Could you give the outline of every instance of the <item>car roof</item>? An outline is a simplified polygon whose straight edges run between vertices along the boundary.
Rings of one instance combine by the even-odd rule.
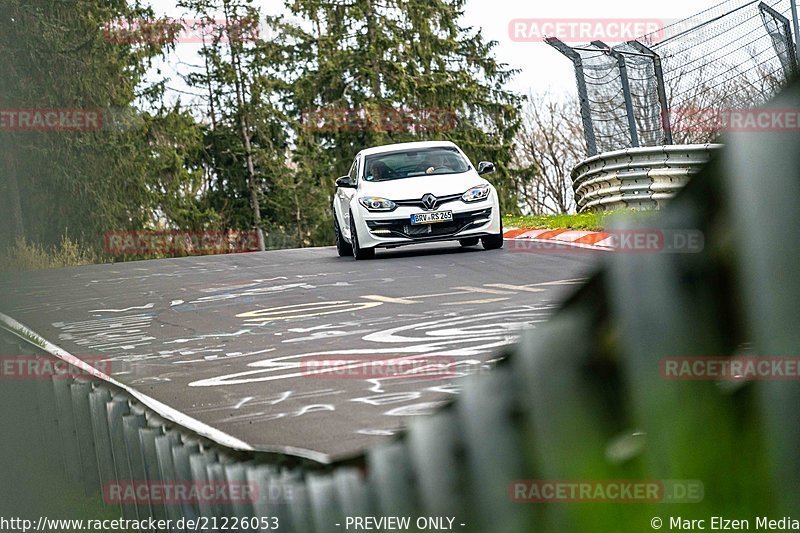
[[[368,148],[360,151],[358,155],[364,156],[396,151],[442,147],[457,147],[452,141],[420,141],[418,142],[414,142],[398,143],[374,147]]]

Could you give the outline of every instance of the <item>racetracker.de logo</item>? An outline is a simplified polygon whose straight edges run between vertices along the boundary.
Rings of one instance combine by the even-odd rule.
[[[255,251],[259,250],[257,230],[201,231],[190,231],[166,230],[164,231],[115,231],[107,232],[104,237],[104,249],[106,253],[113,255],[174,254],[197,255],[239,253]]]
[[[257,502],[260,496],[257,483],[226,481],[185,481],[181,480],[161,481],[140,481],[126,480],[106,483],[103,487],[103,498],[106,504],[112,505],[149,504],[165,504],[169,505],[182,504],[240,504]]]
[[[732,108],[706,108],[687,106],[670,109],[670,131],[675,132],[698,132],[703,133],[726,132],[800,132],[800,108],[762,108],[754,109]]]
[[[98,372],[107,375],[111,375],[111,361],[105,357],[93,356],[82,357],[80,361],[88,366],[84,367],[71,364],[61,359],[44,355],[39,356],[21,355],[19,356],[0,356],[0,379],[36,379],[94,377]]]
[[[307,130],[326,133],[369,131],[399,132],[412,133],[450,131],[456,128],[457,122],[455,113],[452,109],[434,108],[406,108],[402,109],[388,108],[367,109],[363,108],[324,108],[305,110],[302,114],[302,124]]]
[[[734,357],[714,356],[709,357],[701,356],[693,357],[664,357],[660,363],[660,371],[662,378],[670,380],[704,380],[727,381],[747,381],[756,380],[777,381],[800,380],[800,357],[760,356],[738,356]]]
[[[39,108],[19,108],[15,109],[0,109],[0,131],[11,132],[83,132],[100,130],[103,126],[103,111],[96,109]]]
[[[508,24],[508,35],[513,42],[543,42],[546,37],[554,37],[565,43],[583,44],[598,40],[607,44],[620,43],[636,39],[649,33],[648,41],[655,42],[663,39],[666,22],[660,19],[602,18],[591,19],[543,18],[533,18],[523,19],[519,18],[510,20]]]
[[[704,247],[704,233],[698,230],[659,229],[607,230],[585,234],[567,230],[523,230],[510,230],[506,234],[506,238],[511,238],[513,242],[508,248],[513,252],[583,252],[599,250],[622,253],[641,253],[645,254],[662,253],[700,253]]]
[[[661,480],[595,480],[591,479],[577,480],[544,480],[513,480],[508,487],[509,498],[515,503],[695,503],[703,500],[704,494],[704,484],[698,480],[665,479]]]
[[[398,357],[386,356],[382,357],[372,356],[312,356],[303,359],[300,363],[301,373],[304,377],[330,379],[382,379],[405,378],[445,378],[457,376],[455,369],[456,361],[453,357],[433,356],[414,356]]]

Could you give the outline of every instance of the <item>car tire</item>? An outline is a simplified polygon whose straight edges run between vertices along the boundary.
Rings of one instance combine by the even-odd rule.
[[[480,239],[477,237],[473,237],[469,238],[459,239],[459,242],[462,247],[467,247],[474,246],[478,244]]]
[[[361,248],[359,245],[357,231],[352,223],[353,219],[352,211],[350,214],[350,230],[352,245],[353,256],[355,260],[364,260],[373,258],[375,254],[375,248]]]
[[[334,212],[334,221],[335,241],[338,255],[343,257],[348,256],[353,256],[353,249],[351,245],[345,241],[340,229],[337,218]]]
[[[503,232],[502,221],[500,227],[500,232],[497,234],[485,236],[481,238],[482,247],[486,250],[490,250],[499,249],[503,247]]]

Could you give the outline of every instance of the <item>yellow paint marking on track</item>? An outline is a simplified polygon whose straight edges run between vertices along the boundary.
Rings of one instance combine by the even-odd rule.
[[[487,284],[488,287],[494,287],[502,289],[506,289],[515,291],[530,292],[540,292],[545,291],[545,289],[521,285],[501,284]]]
[[[478,300],[474,300],[453,302],[446,302],[440,305],[458,305],[477,304],[481,304],[497,302],[507,300],[510,298],[506,297],[502,297],[500,298],[494,298]]]
[[[258,310],[237,314],[236,318],[246,318],[245,322],[254,323],[260,323],[277,320],[312,317],[347,312],[352,312],[382,305],[382,302],[361,302],[339,301],[332,301],[330,302],[314,302],[302,304],[298,304]]]
[[[362,298],[372,300],[379,302],[386,303],[391,303],[404,304],[406,305],[411,304],[416,304],[420,302],[409,299],[401,298],[396,298],[378,295],[365,295],[360,297]]]
[[[576,278],[574,279],[569,279],[546,282],[534,284],[534,285],[539,286],[561,285],[565,285],[580,284],[585,282],[589,278]]]
[[[463,291],[447,292],[448,293],[428,294],[411,296],[410,298],[413,299],[427,298],[438,297],[468,294],[469,291],[465,291],[461,290]]]
[[[454,288],[462,290],[476,293],[497,294],[512,294],[512,292],[493,289],[488,288],[484,287],[476,287],[466,286],[464,287],[456,287]]]

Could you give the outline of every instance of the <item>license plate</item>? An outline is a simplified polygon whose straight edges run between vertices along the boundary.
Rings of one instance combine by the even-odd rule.
[[[441,211],[437,212],[413,214],[411,214],[411,225],[422,224],[427,224],[451,221],[453,220],[453,215],[452,211]]]

